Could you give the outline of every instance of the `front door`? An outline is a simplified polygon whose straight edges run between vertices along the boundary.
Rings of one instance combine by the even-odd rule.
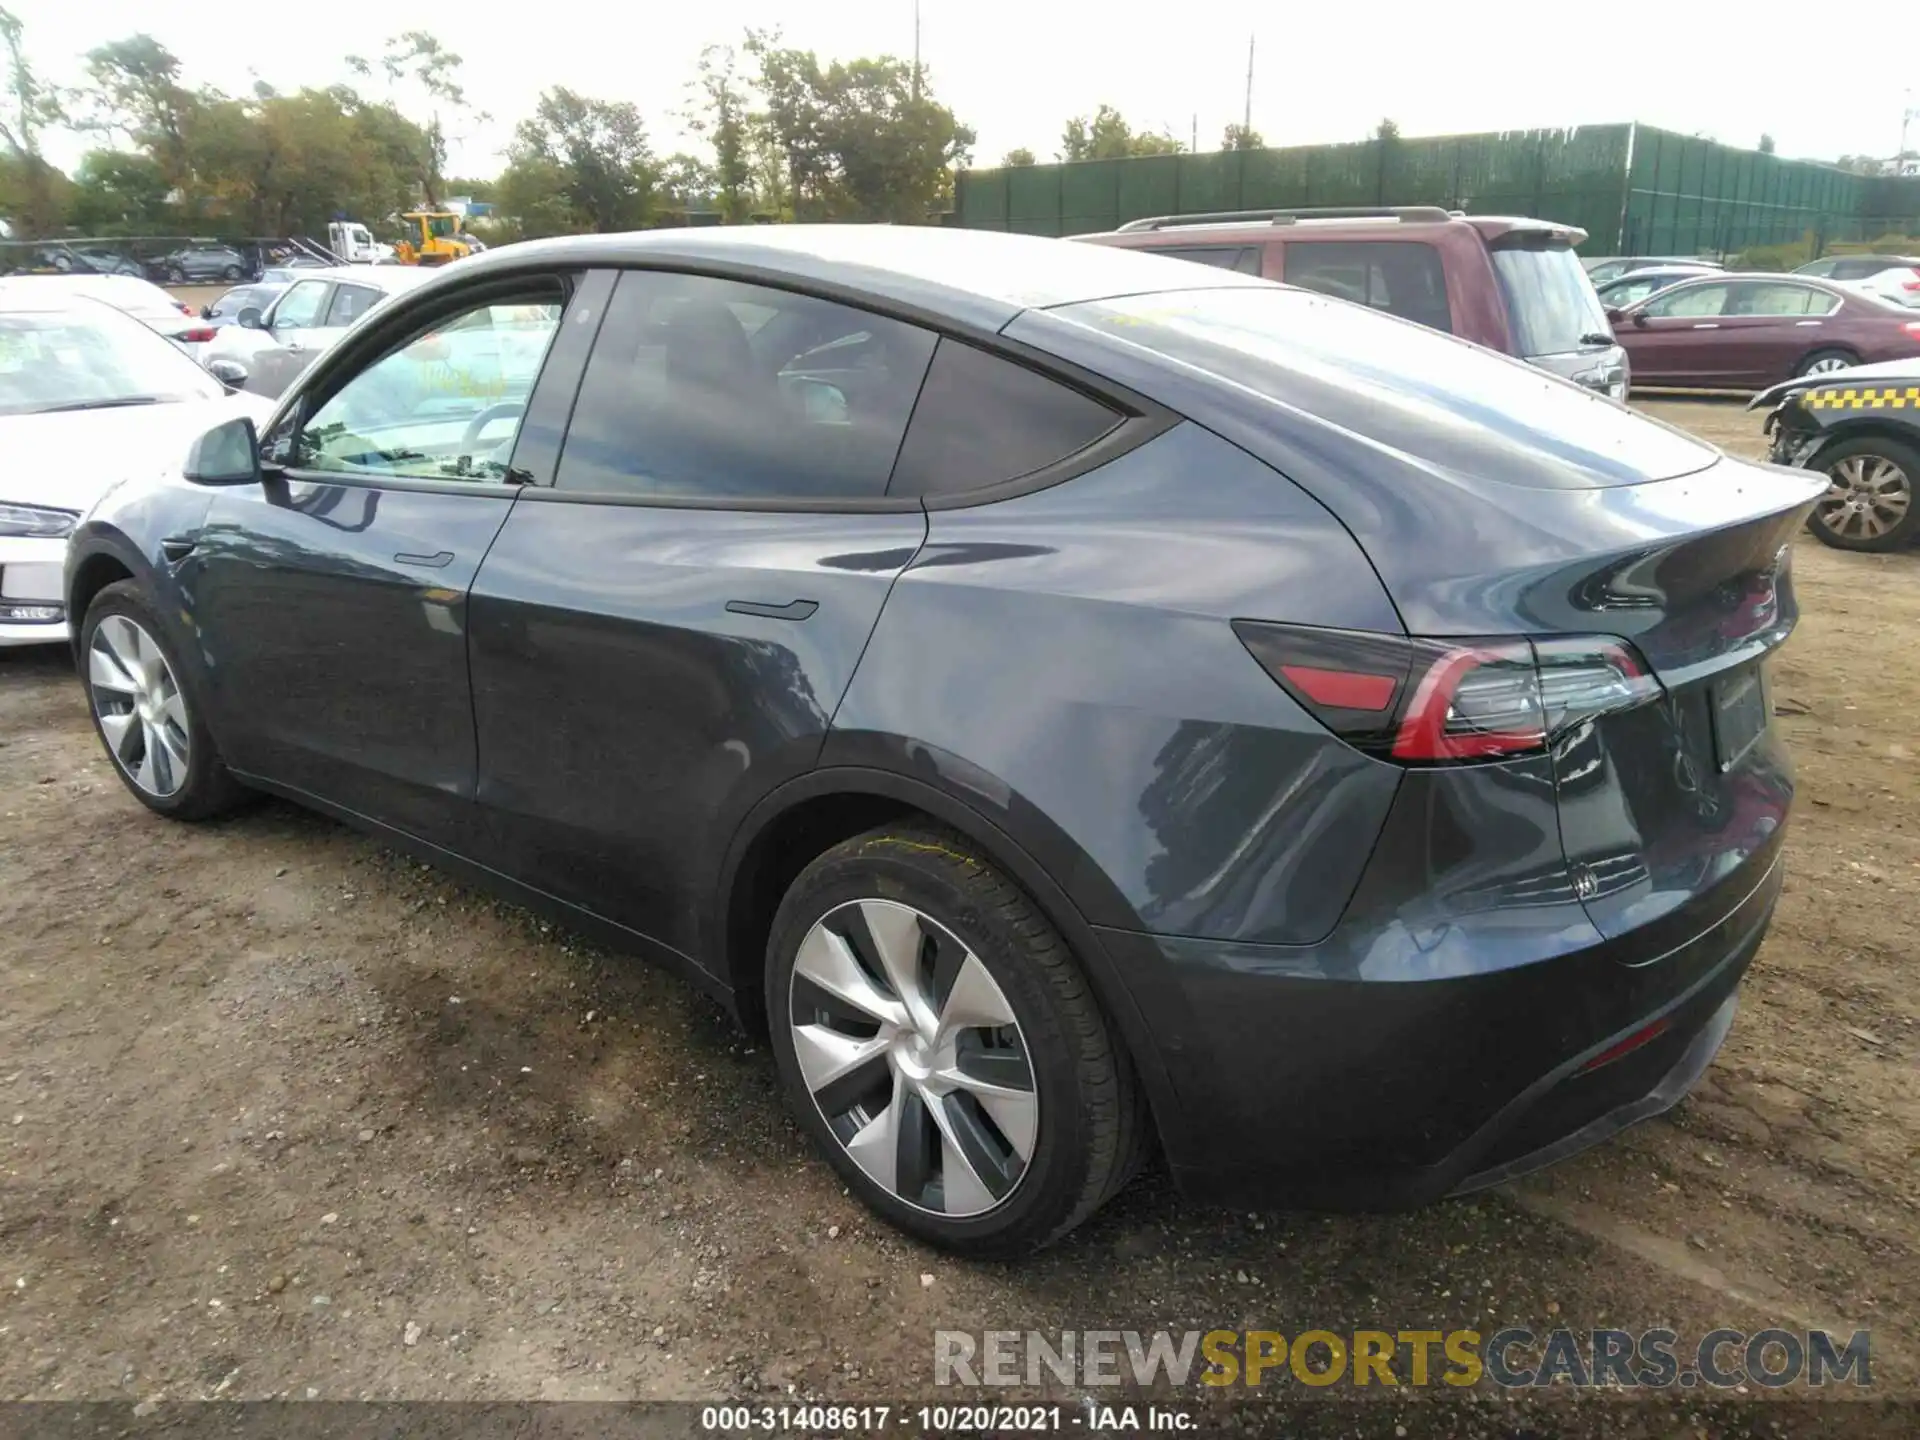
[[[1722,332],[1733,286],[1720,281],[1675,286],[1654,296],[1613,328],[1628,351],[1633,381],[1644,384],[1681,386],[1722,384],[1731,366]]]
[[[265,459],[276,467],[263,486],[221,492],[186,563],[197,626],[219,662],[212,676],[224,747],[234,769],[284,784],[452,849],[471,849],[475,748],[467,653],[468,589],[521,489],[508,464],[532,375],[506,385],[496,364],[462,381],[468,351],[435,332],[406,343],[349,378],[335,379],[293,409],[266,438]],[[540,300],[520,325],[551,339],[561,306],[551,297]],[[501,307],[486,305],[441,321],[439,330],[456,329]]]
[[[773,787],[811,768],[893,582],[923,543],[927,520],[916,499],[886,499],[891,470],[936,342],[925,330],[830,301],[721,279],[632,271],[620,278],[579,387],[553,487],[526,488],[473,585],[471,653],[480,760],[479,799],[496,831],[500,869],[688,955],[706,952],[702,907],[717,859],[747,809]]]
[[[309,352],[316,344],[316,333],[323,326],[327,305],[334,286],[331,281],[310,278],[292,285],[265,316],[267,341],[248,361],[248,389],[267,396],[279,396],[310,360]]]

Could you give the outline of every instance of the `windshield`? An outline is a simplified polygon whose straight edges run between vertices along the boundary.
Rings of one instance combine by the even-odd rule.
[[[430,218],[427,222],[428,231],[434,238],[449,238],[455,234],[457,226],[456,217],[448,216]]]
[[[219,397],[222,387],[175,347],[140,324],[105,311],[97,316],[76,311],[0,313],[0,415],[16,415]]]
[[[1610,326],[1591,281],[1570,247],[1543,247],[1501,247],[1492,252],[1495,269],[1508,308],[1518,353],[1530,357],[1556,354],[1613,342]]]

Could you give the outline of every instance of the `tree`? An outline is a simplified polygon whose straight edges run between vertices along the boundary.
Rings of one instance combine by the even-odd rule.
[[[137,234],[165,230],[169,226],[168,199],[173,188],[157,160],[147,153],[134,151],[94,151],[85,156],[77,170],[67,218],[70,225],[86,234],[128,233]]]
[[[1373,138],[1383,144],[1398,141],[1401,137],[1400,129],[1396,122],[1390,118],[1383,118],[1379,123],[1374,134]]]
[[[1037,162],[1034,152],[1028,147],[1016,147],[1006,153],[1001,162],[1003,167],[1021,167],[1032,166]]]
[[[163,44],[144,33],[96,47],[85,57],[89,84],[82,92],[86,127],[110,138],[119,137],[146,151],[170,184],[178,187],[187,181],[189,132],[203,100],[180,83],[180,62]]]
[[[671,205],[683,211],[712,209],[720,199],[718,192],[717,168],[700,157],[677,152],[661,163],[658,184],[659,193]],[[719,204],[723,217],[726,213],[724,204]]]
[[[1758,152],[1762,154],[1773,155],[1776,149],[1774,138],[1770,133],[1764,133],[1759,137]]]
[[[1068,121],[1063,131],[1060,158],[1067,161],[1181,153],[1186,148],[1170,134],[1134,130],[1115,107],[1102,103],[1091,117],[1075,117]]]
[[[569,228],[605,233],[640,228],[650,218],[659,174],[637,109],[631,102],[598,100],[559,86],[541,95],[534,115],[518,126],[509,169],[502,182],[503,200],[523,224],[549,225],[564,214]]]
[[[415,29],[390,38],[378,62],[353,55],[346,56],[346,65],[357,75],[370,78],[376,69],[386,78],[389,104],[423,98],[431,117],[419,130],[421,136],[416,155],[417,176],[422,198],[429,209],[439,206],[449,139],[442,123],[442,109],[463,115],[468,113],[467,97],[457,78],[464,61],[428,32]],[[484,112],[472,112],[471,119],[486,120]]]
[[[713,150],[712,183],[723,218],[730,224],[747,220],[753,205],[753,170],[750,149],[749,99],[738,75],[738,54],[731,45],[709,45],[702,51],[695,83],[700,100],[688,118],[690,128],[707,139]]]
[[[58,90],[41,78],[25,54],[23,24],[11,11],[0,6],[0,44],[4,44],[6,69],[4,95],[0,100],[0,143],[5,145],[4,193],[0,198],[19,235],[24,238],[48,234],[58,229],[63,217],[66,178],[43,159],[40,146],[41,132],[62,123],[65,110]]]
[[[922,223],[951,193],[953,167],[969,158],[976,134],[933,96],[923,72],[893,57],[863,58],[823,66],[814,53],[781,46],[777,33],[750,32],[745,48],[757,64],[765,130],[784,160],[787,185],[796,216]]]
[[[1226,151],[1254,150],[1265,148],[1266,142],[1258,131],[1237,123],[1232,123],[1226,126],[1221,143],[1221,150]]]

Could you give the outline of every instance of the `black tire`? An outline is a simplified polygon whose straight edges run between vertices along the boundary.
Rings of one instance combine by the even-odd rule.
[[[772,1045],[789,1102],[804,1127],[854,1194],[889,1223],[937,1247],[977,1258],[1005,1258],[1032,1252],[1065,1235],[1113,1196],[1138,1171],[1151,1132],[1136,1079],[1081,969],[1061,936],[1023,891],[954,832],[928,824],[883,827],[842,843],[816,858],[796,879],[779,908],[770,934],[765,989]],[[908,905],[950,932],[986,968],[1013,1012],[1031,1069],[1039,1119],[1024,1170],[1009,1192],[984,1213],[952,1217],[909,1203],[867,1175],[836,1136],[802,1077],[793,1031],[793,973],[801,944],[817,922],[857,899]]]
[[[186,283],[187,277],[183,269],[177,266],[168,266],[165,272],[168,283],[177,285]]]
[[[1920,518],[1920,447],[1876,434],[1835,441],[1811,456],[1806,467],[1829,475],[1831,489],[1816,504],[1807,524],[1817,539],[1834,548],[1860,552],[1886,552],[1902,549],[1914,543]],[[1864,482],[1873,478],[1876,461],[1895,468],[1905,507],[1897,519],[1877,534],[1845,533],[1848,529],[1860,530],[1860,511],[1847,509],[1850,498],[1865,491],[1865,487],[1854,488],[1849,469]],[[1854,467],[1845,467],[1848,461],[1862,462]]]
[[[1837,360],[1849,367],[1860,363],[1858,356],[1849,350],[1835,347],[1830,347],[1816,350],[1803,357],[1793,372],[1794,378],[1801,378],[1813,373],[1818,366]]]
[[[154,812],[180,821],[199,821],[232,810],[250,798],[251,793],[228,773],[204,720],[204,707],[195,674],[182,665],[167,630],[135,581],[125,580],[104,587],[89,604],[81,629],[80,676],[87,693],[89,716],[114,769],[133,796]],[[168,794],[157,794],[141,787],[114,749],[103,726],[101,686],[96,685],[91,661],[100,627],[114,617],[124,617],[135,623],[160,652],[185,708],[188,753],[183,782]]]
[[[229,281],[239,281],[243,274],[241,267],[229,264],[222,271],[223,278]]]

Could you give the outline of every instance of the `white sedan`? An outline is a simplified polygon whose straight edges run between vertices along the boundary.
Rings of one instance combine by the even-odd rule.
[[[218,381],[147,327],[106,305],[87,299],[60,300],[50,291],[25,299],[17,289],[0,288],[0,646],[61,642],[69,637],[62,578],[68,536],[81,516],[108,491],[129,479],[178,470],[192,442],[217,423],[244,414],[263,422],[272,405],[261,397],[228,393]]]
[[[0,280],[0,305],[20,300],[35,304],[48,303],[63,304],[75,299],[97,300],[135,318],[195,360],[202,360],[206,343],[214,338],[215,328],[190,307],[175,299],[167,290],[147,280],[127,275],[65,274],[6,277]]]

